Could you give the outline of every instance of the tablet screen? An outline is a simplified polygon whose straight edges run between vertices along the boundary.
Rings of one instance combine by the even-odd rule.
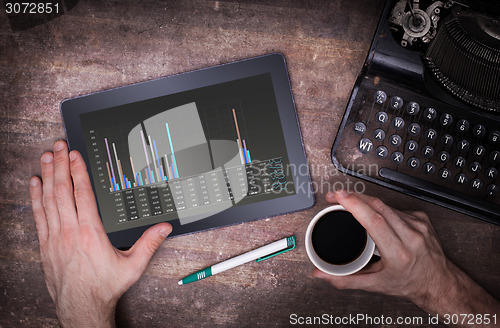
[[[177,220],[183,225],[202,220],[209,220],[211,216],[229,208],[292,195],[296,193],[275,95],[270,72],[236,80],[81,114],[80,119],[91,172],[97,199],[104,226],[108,233],[165,221]]]

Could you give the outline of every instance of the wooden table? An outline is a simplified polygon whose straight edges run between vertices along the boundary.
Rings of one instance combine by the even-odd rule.
[[[155,255],[144,275],[120,300],[117,311],[117,324],[126,327],[198,327],[202,326],[247,327],[289,326],[291,313],[303,316],[365,314],[372,316],[428,316],[412,303],[400,299],[361,291],[338,291],[323,281],[312,277],[313,266],[308,259],[303,245],[305,229],[312,216],[327,205],[324,199],[327,182],[345,185],[361,181],[337,172],[330,161],[330,150],[355,79],[362,66],[383,6],[382,1],[215,1],[81,1],[63,15],[46,23],[22,30],[12,28],[3,9],[0,15],[0,94],[1,98],[0,223],[0,327],[58,327],[54,306],[46,289],[40,266],[38,242],[28,196],[28,178],[40,172],[39,157],[43,151],[50,150],[54,141],[65,137],[58,106],[62,99],[97,91],[268,53],[281,52],[286,58],[308,160],[313,169],[313,181],[319,185],[316,205],[310,210],[166,240]],[[381,196],[384,201],[393,206],[426,211],[430,216],[448,256],[496,297],[500,298],[500,227],[364,182],[368,194]],[[179,287],[176,280],[196,270],[291,234],[297,234],[298,249],[268,261],[248,264],[197,283]]]

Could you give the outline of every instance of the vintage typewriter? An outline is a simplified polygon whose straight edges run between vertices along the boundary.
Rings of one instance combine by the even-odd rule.
[[[500,224],[500,7],[499,1],[460,1],[388,0],[386,4],[364,66],[355,84],[340,128],[332,149],[332,159],[337,168],[341,171],[496,224]]]

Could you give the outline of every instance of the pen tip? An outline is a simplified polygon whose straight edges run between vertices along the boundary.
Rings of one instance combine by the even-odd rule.
[[[178,285],[183,285],[183,284],[182,280],[179,280],[178,283]]]

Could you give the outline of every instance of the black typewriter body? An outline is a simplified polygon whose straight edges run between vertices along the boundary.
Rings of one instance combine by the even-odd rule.
[[[332,161],[340,171],[496,224],[500,224],[500,6],[493,1],[473,1],[469,3],[450,1],[387,0],[365,63],[352,91],[338,134],[332,148]]]

